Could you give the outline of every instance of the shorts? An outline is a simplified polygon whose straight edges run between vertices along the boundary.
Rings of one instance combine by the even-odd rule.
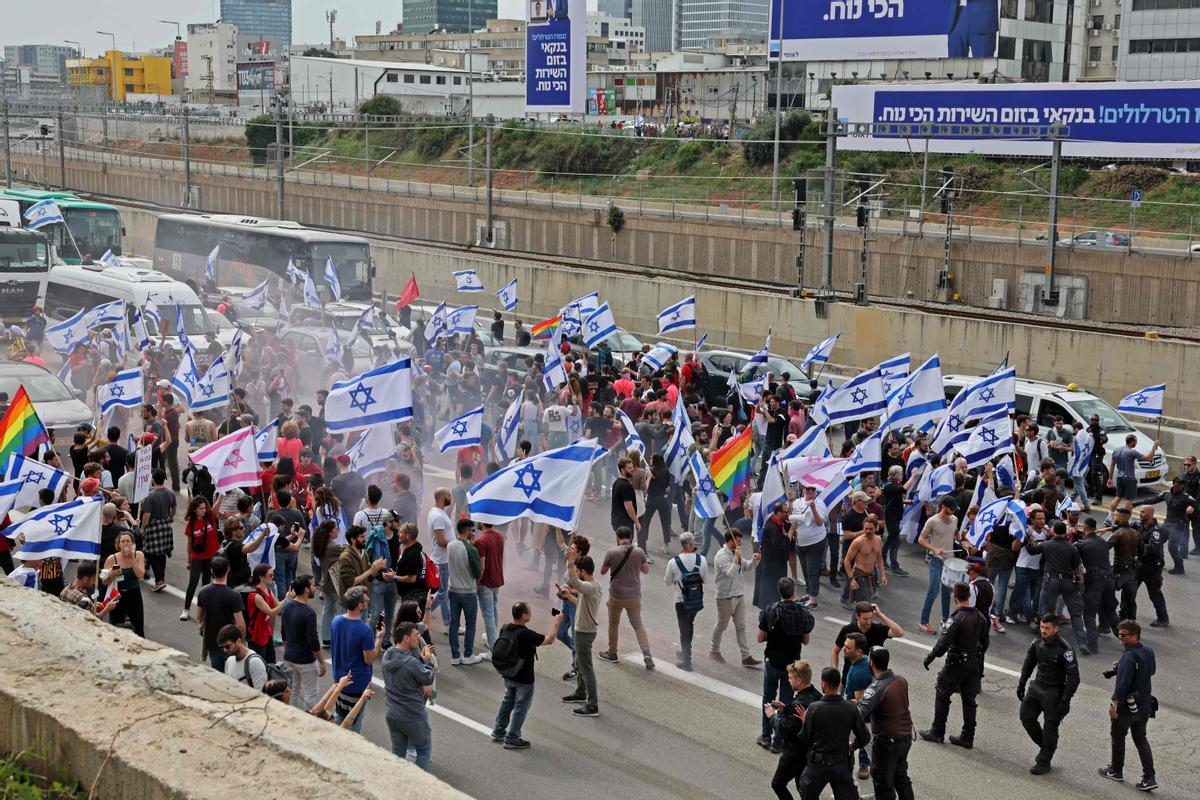
[[[1132,500],[1136,499],[1137,489],[1137,482],[1136,478],[1117,478],[1115,482],[1116,486],[1116,494],[1119,499],[1123,499]]]

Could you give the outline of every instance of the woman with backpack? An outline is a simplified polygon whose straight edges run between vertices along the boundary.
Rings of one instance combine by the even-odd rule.
[[[189,580],[184,600],[184,606],[179,618],[182,622],[189,618],[191,604],[198,585],[207,585],[211,578],[210,566],[211,560],[220,549],[219,523],[208,499],[203,496],[194,496],[191,501],[186,514],[184,535],[187,547],[189,570]]]
[[[322,524],[328,521],[333,523],[334,527],[333,540],[338,544],[344,546],[346,542],[346,531],[349,526],[346,517],[336,496],[329,486],[324,485],[317,488],[313,500],[313,512],[310,524],[310,530],[314,530]],[[313,554],[317,552],[314,546]]]
[[[274,583],[274,569],[268,564],[258,564],[253,570],[249,584],[252,589],[246,598],[247,608],[247,616],[246,620],[248,644],[251,650],[260,655],[269,665],[276,662],[273,638],[274,621],[283,608],[283,603],[277,600],[271,589]],[[294,593],[289,589],[286,599],[291,599]]]

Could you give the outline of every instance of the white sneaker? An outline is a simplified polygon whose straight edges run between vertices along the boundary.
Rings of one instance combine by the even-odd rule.
[[[185,609],[185,610],[181,611],[179,618],[180,621],[187,621],[189,618],[189,611]]]
[[[488,651],[483,651],[477,654],[479,658],[483,661],[490,662],[492,658],[492,654]]]
[[[480,663],[486,659],[480,654],[474,654],[473,656],[462,658],[462,665],[472,665]]]
[[[458,666],[463,664],[463,660],[460,656],[459,658],[451,658],[451,665]]]

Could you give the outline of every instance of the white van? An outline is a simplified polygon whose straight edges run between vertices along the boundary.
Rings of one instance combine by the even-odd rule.
[[[1087,427],[1093,414],[1098,416],[1101,427],[1107,435],[1105,468],[1108,456],[1117,448],[1124,446],[1125,437],[1131,434],[1137,437],[1136,450],[1145,453],[1151,449],[1153,441],[1130,423],[1113,407],[1103,399],[1080,388],[1018,378],[1015,385],[1017,414],[1028,414],[1042,432],[1053,427],[1054,417],[1061,416],[1067,425],[1076,420]],[[1151,486],[1164,482],[1167,470],[1167,455],[1160,449],[1151,460],[1137,462],[1136,473],[1139,487]],[[948,375],[943,378],[947,400],[951,400],[965,387],[979,380],[978,376]]]
[[[59,264],[49,270],[44,313],[51,323],[68,319],[82,308],[89,308],[118,299],[125,299],[131,319],[134,306],[142,307],[152,298],[160,311],[167,335],[167,345],[176,350],[180,349],[176,327],[176,306],[181,308],[186,332],[199,345],[206,333],[216,332],[195,292],[186,284],[175,280],[156,270],[134,266],[72,265]],[[197,360],[205,360],[205,347],[199,346]]]

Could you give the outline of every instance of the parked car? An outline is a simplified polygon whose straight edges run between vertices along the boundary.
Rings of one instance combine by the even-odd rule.
[[[485,350],[484,370],[491,374],[495,372],[498,364],[503,361],[507,364],[508,370],[520,374],[525,374],[528,370],[526,364],[527,360],[531,358],[543,361],[546,352],[544,348],[536,347],[523,347],[512,345],[499,345]],[[490,382],[490,374],[488,376]]]
[[[206,308],[205,310],[208,318],[216,330],[217,341],[227,350],[232,344],[233,339],[240,327],[229,320],[226,316],[215,310]],[[243,331],[243,348],[249,341],[249,334]]]
[[[740,383],[752,380],[768,372],[778,379],[785,371],[789,374],[790,380],[799,387],[796,391],[801,392],[807,388],[805,374],[801,368],[788,360],[774,355],[769,356],[765,365],[757,364],[747,369],[751,354],[736,351],[718,350],[706,350],[701,353],[700,359],[710,375],[704,398],[712,405],[722,405],[729,391],[728,382],[730,373],[737,373]]]
[[[246,304],[244,296],[253,290],[249,287],[223,286],[218,288],[218,293],[210,298],[214,306],[219,305],[222,296],[228,296],[233,304],[237,317],[238,324],[248,325],[256,328],[269,329],[273,330],[278,319],[279,310],[277,306],[268,298],[261,310],[253,308]]]
[[[323,327],[333,323],[344,335],[344,339],[353,334],[356,324],[368,307],[366,303],[350,302],[330,303],[320,309],[307,306],[297,306],[291,309],[290,316],[291,324],[300,327]],[[369,340],[372,347],[385,346],[391,347],[395,344],[408,342],[412,339],[409,329],[376,308],[373,327],[366,332],[366,336]]]
[[[80,400],[76,391],[64,383],[54,372],[30,362],[0,362],[0,389],[11,399],[22,385],[36,408],[39,417],[48,430],[54,434],[56,442],[61,446],[70,446],[77,424],[94,422],[92,410]]]
[[[326,376],[329,369],[326,363],[325,352],[329,344],[330,333],[327,327],[291,327],[283,334],[284,341],[294,341],[301,362],[306,368],[301,370],[301,383],[307,387],[326,388]],[[374,364],[374,357],[371,347],[361,338],[357,338],[350,347],[354,357],[352,374],[359,374],[372,368]]]
[[[1131,241],[1127,235],[1112,231],[1089,230],[1072,237],[1058,240],[1058,246],[1064,247],[1091,246],[1127,248],[1131,246]]]

